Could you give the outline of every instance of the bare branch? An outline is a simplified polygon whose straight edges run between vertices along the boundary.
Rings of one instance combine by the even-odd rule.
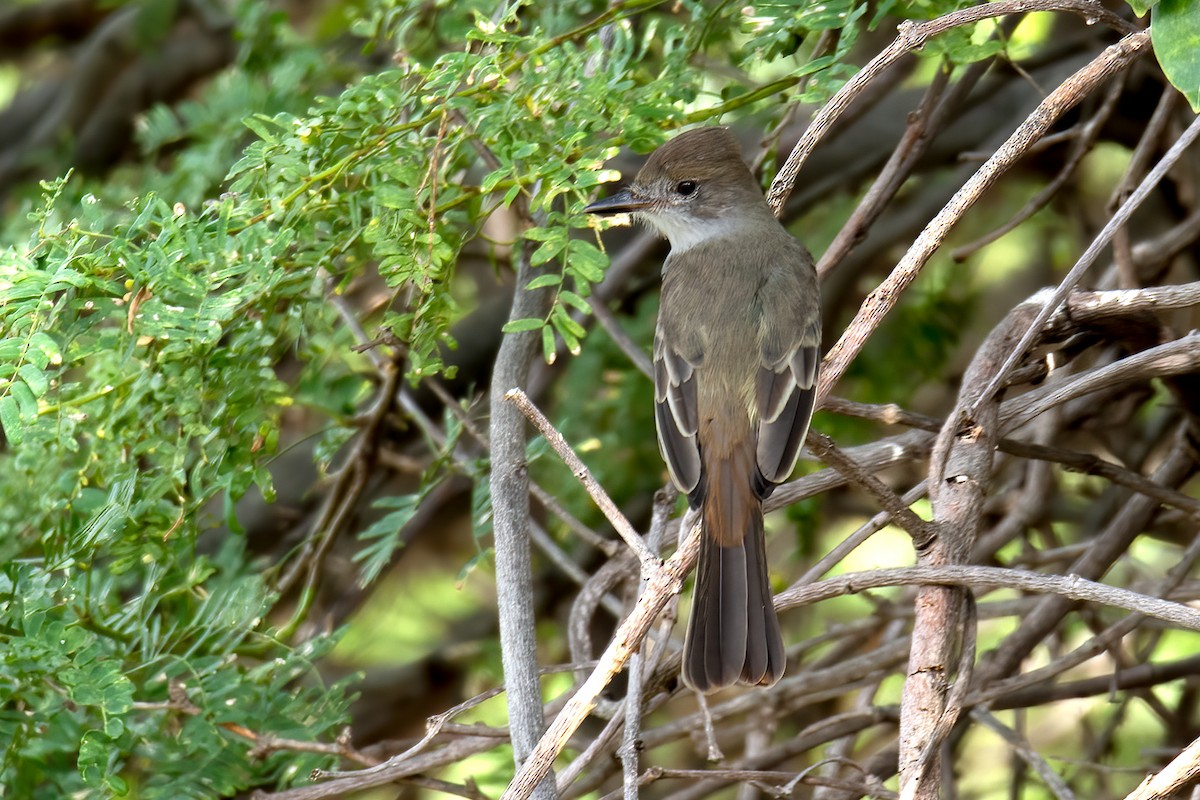
[[[1042,308],[1030,323],[1029,327],[990,382],[980,398],[986,398],[996,391],[1003,383],[1008,374],[1040,334],[1046,322],[1061,306],[1069,294],[1115,234],[1127,221],[1188,147],[1200,136],[1200,117],[1197,117],[1146,177],[1120,209],[1113,215],[1044,304]]]
[[[1058,800],[1074,800],[1075,796],[1065,782],[1036,751],[1030,744],[1027,739],[1016,731],[1000,722],[994,715],[981,709],[974,709],[971,713],[971,718],[995,732],[1011,745],[1020,758],[1029,765]]]
[[[1181,789],[1200,777],[1200,739],[1196,739],[1157,774],[1146,778],[1139,787],[1127,796],[1126,800],[1165,800],[1172,797]]]
[[[919,49],[931,38],[952,28],[1007,14],[1035,11],[1064,11],[1080,15],[1090,24],[1100,21],[1124,34],[1132,33],[1134,29],[1128,22],[1098,4],[1084,0],[1002,0],[956,11],[925,22],[906,21],[899,26],[898,36],[886,49],[876,56],[834,95],[813,120],[777,175],[768,194],[768,202],[779,215],[801,169],[818,142],[825,136],[864,88],[908,52]]]
[[[856,485],[871,494],[890,515],[893,520],[907,531],[913,538],[915,547],[919,550],[926,548],[934,537],[933,531],[928,523],[919,517],[898,497],[879,480],[862,469],[850,458],[834,445],[830,438],[814,431],[809,431],[807,443],[819,457],[848,478]]]
[[[535,426],[584,487],[617,532],[638,557],[644,572],[662,562],[657,555],[650,550],[640,536],[594,478],[563,437],[520,389],[513,389],[505,394],[503,399],[517,407]]]
[[[698,520],[691,527],[688,536],[673,556],[647,578],[644,593],[631,613],[618,629],[596,668],[559,714],[502,795],[502,800],[525,800],[548,772],[569,738],[591,711],[599,694],[622,668],[640,645],[649,629],[671,597],[679,592],[699,553],[700,529]],[[685,520],[695,517],[689,512]]]
[[[1200,369],[1200,332],[1196,332],[1071,378],[1063,382],[1036,389],[1004,405],[1003,418],[1003,429],[1007,432],[1024,424],[1050,409],[1074,399],[1097,391],[1151,378],[1190,373]]]
[[[1169,622],[1184,629],[1200,631],[1200,612],[1186,605],[1091,581],[1076,575],[1055,575],[992,567],[958,565],[954,566],[893,568],[846,574],[804,586],[792,587],[776,596],[776,605],[781,611],[848,594],[854,594],[886,586],[921,585],[971,587],[977,593],[991,589],[1006,588],[1051,595],[1070,601],[1086,601],[1134,611]]]
[[[890,312],[932,254],[941,244],[950,230],[993,183],[1065,112],[1077,104],[1098,85],[1116,72],[1127,67],[1149,47],[1149,34],[1143,32],[1131,34],[1107,49],[1088,66],[1077,72],[1052,92],[926,226],[885,281],[868,295],[850,325],[826,355],[822,368],[817,403],[818,407],[885,316]],[[989,9],[1002,4],[990,3],[964,10]]]
[[[536,621],[533,606],[534,591],[530,559],[528,471],[525,456],[525,428],[520,411],[505,400],[510,390],[525,385],[533,361],[538,357],[538,340],[536,332],[508,333],[503,339],[492,376],[490,441],[491,451],[490,491],[492,500],[501,648],[516,765],[524,763],[545,729],[537,667]],[[547,290],[517,290],[514,294],[510,319],[544,316],[552,298]],[[534,242],[522,243],[515,285],[522,288],[530,282],[530,260]],[[553,798],[553,779],[546,781],[538,791],[539,800]]]

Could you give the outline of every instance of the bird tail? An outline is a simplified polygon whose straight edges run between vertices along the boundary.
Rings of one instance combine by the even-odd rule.
[[[735,448],[730,457],[706,459],[704,485],[700,499],[703,534],[692,612],[685,641],[682,674],[686,685],[706,693],[735,683],[770,686],[780,679],[785,661],[782,639],[769,585],[761,497],[755,486],[759,482],[752,448]]]

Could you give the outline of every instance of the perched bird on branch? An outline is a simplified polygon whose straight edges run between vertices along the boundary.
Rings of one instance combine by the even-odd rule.
[[[682,133],[654,152],[629,187],[584,209],[592,214],[626,214],[653,227],[670,241],[671,251],[663,266],[662,294],[654,345],[655,404],[659,446],[673,481],[701,516],[704,535],[683,662],[683,681],[699,691],[710,691],[736,683],[771,685],[783,675],[785,655],[768,579],[761,503],[794,469],[812,414],[819,361],[820,323],[817,279],[811,254],[776,219],[741,155],[737,139],[725,128],[708,127]]]

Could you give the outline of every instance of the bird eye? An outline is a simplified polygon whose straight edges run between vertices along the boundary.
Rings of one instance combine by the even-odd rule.
[[[693,180],[685,180],[678,183],[675,190],[682,196],[690,196],[697,190],[697,182]]]

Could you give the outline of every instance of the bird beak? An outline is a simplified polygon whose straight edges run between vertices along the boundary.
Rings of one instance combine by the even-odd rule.
[[[611,215],[636,212],[650,206],[652,201],[637,197],[627,188],[626,188],[605,199],[595,201],[582,210],[586,213],[601,215]]]

